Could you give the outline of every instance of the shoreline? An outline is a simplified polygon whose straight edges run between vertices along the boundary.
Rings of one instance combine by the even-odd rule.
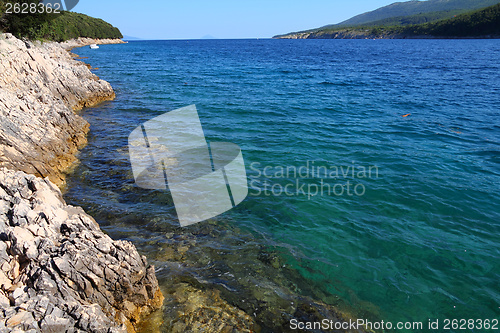
[[[202,330],[216,332],[234,329],[238,332],[259,332],[259,325],[263,331],[289,331],[289,318],[296,318],[307,321],[320,321],[324,319],[336,321],[348,321],[358,310],[331,299],[319,298],[308,292],[300,292],[291,285],[306,285],[302,276],[287,265],[279,253],[266,247],[267,243],[255,238],[245,230],[241,230],[235,223],[226,223],[219,219],[202,223],[195,227],[180,229],[172,219],[152,207],[142,210],[136,206],[139,201],[163,201],[161,205],[170,210],[170,204],[165,206],[165,194],[138,189],[129,174],[130,166],[123,144],[128,136],[131,123],[145,121],[150,115],[144,108],[133,112],[135,96],[125,93],[117,96],[112,108],[106,105],[86,110],[85,116],[91,123],[93,132],[88,145],[79,156],[81,163],[68,178],[68,191],[65,195],[68,201],[85,207],[97,219],[105,224],[107,232],[115,239],[131,237],[138,248],[157,268],[157,276],[163,292],[166,297],[162,320],[154,316],[151,322],[163,320],[162,330],[168,332],[181,332]],[[91,57],[87,61],[94,66],[106,66],[107,77],[114,82],[126,82],[129,70],[121,71],[122,63],[111,59],[120,59],[122,52],[120,48],[114,48],[101,54],[85,48],[75,51],[78,55]],[[228,249],[233,247],[235,241],[251,244],[245,250],[248,267],[242,272],[238,251],[211,251],[219,244],[226,244]],[[110,132],[115,133],[106,144],[109,152],[104,158],[99,156],[103,139]],[[222,281],[214,281],[213,276],[220,270],[227,273],[221,277]],[[150,332],[160,326],[152,323],[143,332]],[[204,265],[212,261],[215,265],[208,271]],[[123,51],[124,58],[137,50]],[[117,182],[113,180],[117,174],[125,176]],[[135,74],[134,80],[140,80],[141,75]],[[150,45],[144,45],[143,51],[149,49]],[[122,86],[123,91],[129,91],[128,87]],[[86,195],[90,190],[92,197]],[[140,221],[137,226],[133,220]],[[126,213],[121,209],[126,207]]]
[[[273,36],[272,39],[383,39],[387,40],[396,39],[401,40],[410,39],[441,40],[472,40],[479,39],[477,40],[492,39],[500,39],[500,35],[487,35],[470,37],[446,36],[417,35],[399,34],[374,34],[366,31],[356,30],[340,30],[329,33],[327,32],[320,32],[319,34],[315,32],[308,32],[294,33],[283,35]]]
[[[230,329],[245,332],[259,332],[261,322],[285,328],[286,320],[280,316],[283,302],[292,302],[285,307],[294,317],[321,320],[346,321],[350,316],[337,308],[294,293],[283,286],[277,288],[284,294],[269,301],[267,308],[261,310],[258,320],[250,305],[242,307],[213,286],[183,281],[169,281],[163,288],[176,312],[174,317],[162,324],[164,312],[159,311],[163,298],[153,266],[148,266],[146,258],[138,255],[136,247],[129,242],[111,239],[100,230],[96,222],[80,208],[66,205],[59,190],[48,178],[52,178],[60,187],[65,185],[64,173],[78,160],[75,155],[87,142],[88,123],[74,111],[115,97],[114,92],[109,84],[91,73],[86,64],[71,57],[70,49],[95,43],[95,40],[78,40],[65,43],[26,43],[7,35],[9,44],[0,36],[0,50],[7,56],[0,59],[0,81],[12,84],[0,93],[0,107],[8,100],[14,111],[8,110],[0,123],[0,223],[0,233],[7,235],[0,239],[0,301],[9,311],[0,313],[0,329],[35,328],[43,324],[58,330],[69,326],[92,332],[111,326],[110,331],[157,331],[160,326],[179,331],[192,330],[202,327],[213,332]],[[11,148],[17,148],[19,160],[4,158]],[[260,296],[248,299],[248,303],[258,303],[268,297],[259,292]],[[19,169],[28,161],[37,167],[31,172]],[[187,246],[179,246],[172,251],[180,255],[187,250]],[[115,267],[124,260],[127,264],[108,273],[106,267]],[[42,155],[26,154],[27,149],[39,150]],[[32,123],[22,117],[27,109],[32,118]],[[34,251],[50,241],[47,251]],[[159,255],[169,261],[171,252],[166,251]],[[6,129],[17,126],[10,136],[5,136]],[[6,69],[5,62],[16,69],[10,72]],[[11,86],[15,92],[21,87],[19,95],[8,91]],[[94,324],[87,319],[97,316]],[[268,263],[269,269],[275,270],[274,264]],[[46,178],[36,178],[28,173]],[[147,320],[140,320],[151,313]],[[32,84],[41,81],[41,86]],[[43,159],[47,152],[50,158]],[[126,288],[115,288],[117,284]],[[42,139],[34,142],[33,137]],[[20,74],[23,80],[16,80]],[[152,257],[153,262],[160,258]],[[10,170],[1,168],[6,165]]]
[[[143,318],[161,307],[163,300],[154,269],[129,241],[114,241],[101,230],[95,220],[78,207],[67,205],[55,184],[61,187],[65,185],[65,173],[77,161],[76,154],[87,143],[88,123],[74,111],[114,99],[115,95],[111,85],[95,76],[83,62],[75,61],[69,52],[72,48],[93,44],[111,44],[124,43],[120,40],[106,40],[80,39],[62,43],[23,42],[10,34],[0,34],[0,183],[0,305],[0,330],[8,332],[21,330],[52,331],[81,330],[91,332],[136,332]]]

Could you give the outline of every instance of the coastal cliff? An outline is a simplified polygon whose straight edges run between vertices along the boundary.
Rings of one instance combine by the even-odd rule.
[[[8,34],[2,34],[0,38],[0,165],[42,177],[47,177],[59,186],[65,181],[63,173],[76,159],[74,155],[86,142],[86,135],[90,125],[73,111],[115,98],[114,92],[110,84],[100,79],[90,71],[84,63],[75,61],[67,51],[73,47],[85,45],[95,41],[88,39],[82,39],[61,43],[38,43],[24,42]]]
[[[81,39],[60,43],[45,43],[22,41],[9,34],[0,34],[0,306],[0,331],[64,332],[69,331],[104,332],[135,332],[142,318],[161,307],[163,300],[154,269],[129,241],[114,241],[100,230],[98,224],[80,208],[67,205],[56,185],[64,185],[64,173],[76,160],[75,153],[85,144],[89,124],[74,111],[114,98],[114,92],[110,85],[93,74],[85,64],[74,60],[68,50],[75,47],[96,43],[121,43],[121,40],[103,40]]]

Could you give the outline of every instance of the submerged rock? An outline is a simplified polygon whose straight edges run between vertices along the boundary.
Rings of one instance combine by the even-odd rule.
[[[186,283],[179,283],[174,286],[174,292],[169,295],[169,299],[170,306],[168,310],[169,314],[166,318],[164,325],[164,329],[169,332],[175,333],[192,332],[205,332],[210,333],[223,332],[228,333],[245,332],[249,333],[254,332],[260,332],[260,328],[253,317],[222,299],[218,290],[200,290]]]
[[[133,332],[141,318],[159,308],[164,300],[159,289],[153,266],[148,266],[145,257],[140,255],[130,242],[121,240],[114,241],[100,230],[98,224],[80,208],[66,205],[58,188],[47,179],[40,179],[35,176],[0,168],[0,331],[63,332],[67,331],[108,332]]]
[[[113,99],[115,95],[111,85],[95,76],[84,64],[73,59],[67,49],[93,41],[84,39],[67,42],[63,44],[55,43],[24,42],[8,34],[0,34],[0,165],[16,170],[20,170],[43,177],[47,177],[58,185],[64,182],[62,172],[70,166],[76,159],[74,155],[80,147],[86,144],[86,135],[90,125],[73,111],[86,106],[91,106],[103,101]]]

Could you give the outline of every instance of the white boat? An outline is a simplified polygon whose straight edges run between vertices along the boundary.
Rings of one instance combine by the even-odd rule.
[[[96,44],[91,44],[90,47],[92,49],[97,49],[100,47]]]

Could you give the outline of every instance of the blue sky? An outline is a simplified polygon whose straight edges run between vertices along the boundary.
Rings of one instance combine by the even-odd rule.
[[[340,22],[353,16],[394,2],[397,0],[310,0],[306,1],[282,0],[181,0],[177,1],[163,0],[138,1],[118,0],[81,0],[73,11],[104,19],[120,29],[124,35],[134,36],[145,39],[194,39],[201,38],[206,35],[211,35],[217,38],[266,38],[278,34],[307,29]]]

